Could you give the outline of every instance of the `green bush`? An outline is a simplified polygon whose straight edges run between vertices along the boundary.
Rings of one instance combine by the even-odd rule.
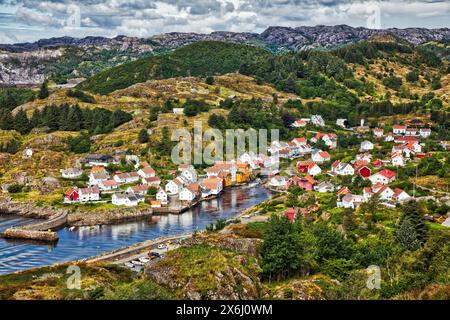
[[[12,184],[14,185],[10,185],[7,189],[9,193],[18,193],[22,192],[24,186],[19,184]]]

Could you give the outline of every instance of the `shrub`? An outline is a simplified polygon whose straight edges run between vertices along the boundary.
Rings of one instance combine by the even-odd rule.
[[[24,186],[19,184],[12,184],[14,185],[10,185],[7,189],[9,193],[18,193],[22,192]]]

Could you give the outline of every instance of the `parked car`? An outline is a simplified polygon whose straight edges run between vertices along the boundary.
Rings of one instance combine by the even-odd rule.
[[[144,263],[144,264],[149,262],[150,260],[148,258],[144,257],[140,257],[139,260],[140,262]]]
[[[164,249],[168,246],[165,244],[159,244],[158,247],[158,249]]]
[[[157,252],[152,251],[150,252],[149,252],[148,256],[151,258],[157,258],[161,255]]]
[[[137,266],[141,266],[144,264],[142,262],[135,260],[131,262],[132,264]]]

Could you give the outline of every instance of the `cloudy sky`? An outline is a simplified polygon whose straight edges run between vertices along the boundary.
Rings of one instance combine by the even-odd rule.
[[[144,37],[167,32],[190,32],[209,33],[213,31],[236,31],[261,32],[269,26],[312,26],[320,24],[327,25],[345,24],[355,26],[389,28],[424,27],[431,28],[450,27],[450,0],[392,0],[388,1],[360,0],[355,1],[343,0],[159,0],[84,0],[80,1],[66,0],[0,0],[0,43],[8,43],[32,41],[42,38],[65,36],[81,37],[89,35],[99,35],[111,37],[121,35]]]

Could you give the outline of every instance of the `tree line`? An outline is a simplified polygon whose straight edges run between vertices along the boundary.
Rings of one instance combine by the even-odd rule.
[[[83,109],[78,105],[71,105],[67,104],[57,105],[46,105],[42,110],[36,108],[33,112],[31,118],[28,118],[27,113],[21,108],[14,116],[10,110],[0,110],[0,129],[9,130],[15,130],[23,134],[29,133],[32,129],[40,127],[48,127],[50,131],[74,131],[87,130],[93,134],[99,134],[108,133],[118,126],[132,120],[132,115],[119,109],[112,111],[103,108]]]

